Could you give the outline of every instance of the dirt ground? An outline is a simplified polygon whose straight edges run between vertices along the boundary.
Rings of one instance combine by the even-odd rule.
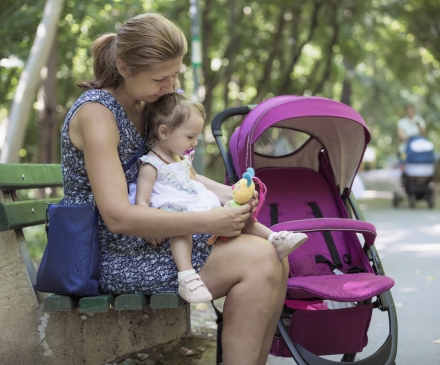
[[[119,364],[117,365],[197,365],[205,352],[215,348],[216,346],[216,342],[213,338],[209,338],[191,334],[190,335],[168,343],[159,345],[151,348],[142,353],[139,353],[120,362],[107,365]]]
[[[217,327],[216,320],[217,318],[211,303],[201,303],[199,304],[191,304],[191,332],[188,336],[163,344],[150,348],[141,353],[136,354],[121,361],[107,364],[105,365],[197,365],[205,352],[210,351],[215,351],[216,345],[216,333]],[[215,300],[215,304],[221,311],[223,308],[223,299]]]

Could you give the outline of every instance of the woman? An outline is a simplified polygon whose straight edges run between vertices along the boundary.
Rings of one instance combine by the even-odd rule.
[[[177,292],[177,271],[170,252],[168,237],[193,234],[193,265],[214,297],[219,298],[225,296],[223,337],[224,364],[265,364],[284,299],[288,268],[287,260],[280,261],[268,240],[239,234],[250,214],[251,207],[248,203],[240,208],[216,208],[208,212],[188,212],[183,214],[129,204],[127,184],[136,179],[139,167],[136,163],[124,174],[122,167],[140,146],[145,135],[145,105],[158,99],[165,94],[173,91],[187,46],[183,33],[172,22],[157,14],[143,14],[130,20],[115,34],[107,34],[97,39],[93,46],[95,79],[77,84],[88,90],[78,99],[69,112],[62,131],[62,161],[66,204],[96,202],[100,213],[100,239],[101,273],[100,288],[102,292],[121,293]],[[221,197],[222,204],[231,199],[231,188],[208,180],[207,187]],[[234,238],[213,247],[206,245],[209,233]],[[152,237],[148,244],[140,237]]]

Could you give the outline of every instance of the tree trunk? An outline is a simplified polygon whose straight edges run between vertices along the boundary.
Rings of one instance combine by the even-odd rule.
[[[41,71],[42,85],[37,96],[39,108],[38,113],[39,136],[38,141],[38,163],[55,163],[55,159],[56,149],[58,145],[57,141],[58,123],[56,110],[57,102],[57,81],[56,77],[57,67],[57,41],[54,39],[47,64]]]
[[[346,70],[346,74],[344,78],[342,90],[341,97],[340,101],[345,104],[349,106],[351,106],[352,87],[351,82],[354,72],[353,66],[349,63],[348,62],[344,62],[344,63]]]
[[[40,79],[40,71],[47,61],[50,50],[54,41],[59,18],[64,4],[64,0],[47,0],[42,19],[37,29],[37,33],[33,44],[27,64],[21,75],[14,98],[11,109],[8,130],[5,143],[1,152],[0,162],[19,162],[19,151],[22,146],[29,115],[31,107],[33,103]]]

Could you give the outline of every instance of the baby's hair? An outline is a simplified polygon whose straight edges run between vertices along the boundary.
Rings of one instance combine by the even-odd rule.
[[[171,131],[179,127],[187,120],[192,110],[199,114],[205,121],[206,114],[204,106],[200,103],[189,100],[182,93],[174,92],[163,96],[155,102],[149,104],[147,108],[147,124],[149,132],[153,138],[158,139],[158,135],[157,133],[159,125],[166,125],[169,130]]]

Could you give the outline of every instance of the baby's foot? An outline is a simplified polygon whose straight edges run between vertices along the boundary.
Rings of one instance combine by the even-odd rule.
[[[280,260],[287,256],[299,247],[306,241],[308,237],[306,234],[302,233],[286,231],[281,231],[279,232],[274,232],[270,235],[268,239],[275,247]]]
[[[185,277],[179,281],[178,293],[182,298],[188,302],[193,303],[198,303],[207,302],[213,299],[212,295],[202,281],[198,274],[192,274]]]

